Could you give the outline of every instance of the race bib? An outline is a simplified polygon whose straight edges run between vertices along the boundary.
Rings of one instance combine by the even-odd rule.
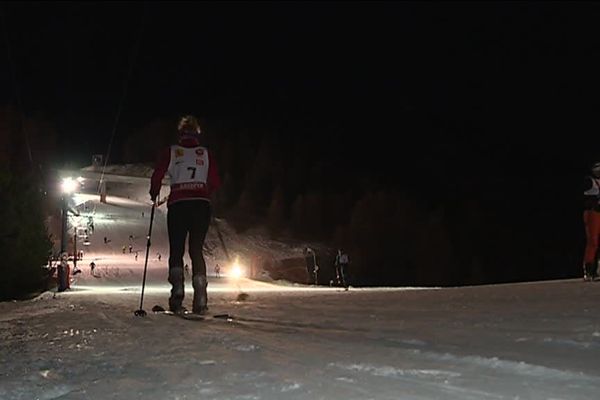
[[[171,158],[168,170],[171,182],[172,189],[196,189],[204,187],[207,181],[209,162],[207,149],[203,147],[185,148],[177,145],[171,146]]]

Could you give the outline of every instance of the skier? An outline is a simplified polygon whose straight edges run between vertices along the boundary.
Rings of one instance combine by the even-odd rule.
[[[178,125],[179,137],[178,144],[166,148],[159,158],[151,180],[150,196],[155,205],[159,195],[162,179],[167,172],[170,176],[171,186],[167,204],[168,209],[167,222],[170,252],[169,261],[169,281],[172,287],[169,303],[170,310],[179,313],[186,311],[182,304],[184,297],[184,282],[183,259],[186,238],[189,233],[188,251],[192,262],[192,283],[194,291],[192,311],[200,314],[207,312],[207,279],[206,266],[203,254],[203,246],[210,222],[211,210],[210,201],[211,195],[220,185],[217,166],[208,149],[200,144],[200,127],[194,115],[181,118]]]
[[[308,284],[318,284],[318,272],[319,268],[316,259],[316,255],[313,249],[306,247],[303,251],[305,259],[308,276]],[[310,281],[312,276],[312,282]]]
[[[160,252],[158,254],[157,252],[157,257],[158,261],[161,261],[162,256]]]
[[[132,246],[130,243],[128,247],[129,253],[132,253]]]
[[[91,261],[89,265],[90,267],[90,274],[93,275],[94,275],[94,270],[96,266],[95,262],[93,260],[92,263]]]
[[[135,261],[139,260],[138,259],[138,253],[140,252],[136,251],[135,254]]]
[[[220,278],[220,265],[217,263],[214,268],[216,278]]]
[[[70,288],[70,268],[68,262],[68,253],[64,252],[61,255],[61,259],[60,263],[58,267],[58,292],[62,292]]]
[[[90,216],[88,216],[88,221],[87,225],[90,230],[90,231],[93,235],[94,229],[94,225],[93,218]]]
[[[124,244],[122,247],[122,253],[125,254],[126,252],[126,247]]]
[[[346,288],[347,291],[348,287],[346,276],[346,271],[349,260],[348,256],[342,249],[338,249],[338,252],[336,256],[335,262],[336,276],[337,284]]]
[[[597,162],[591,166],[591,175],[586,176],[584,182],[584,207],[583,218],[585,227],[586,239],[586,244],[584,256],[584,280],[589,281],[598,279],[598,247],[600,235],[600,162]]]

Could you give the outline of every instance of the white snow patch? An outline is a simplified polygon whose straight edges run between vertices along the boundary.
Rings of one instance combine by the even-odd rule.
[[[234,346],[234,349],[239,351],[246,352],[250,352],[259,350],[259,346],[258,346],[251,344],[242,344]]]
[[[390,366],[376,366],[369,364],[341,364],[333,363],[329,365],[351,371],[366,372],[375,376],[390,377],[406,376],[421,377],[429,377],[433,376],[446,378],[460,376],[460,373],[438,370],[427,370],[403,369]]]
[[[299,383],[295,382],[294,383],[286,385],[281,388],[281,392],[288,392],[300,389],[301,387],[301,385]]]

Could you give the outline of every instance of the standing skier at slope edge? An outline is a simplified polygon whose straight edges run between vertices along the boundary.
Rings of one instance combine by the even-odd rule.
[[[586,244],[584,256],[584,280],[588,281],[598,279],[597,255],[600,235],[600,162],[596,162],[591,168],[591,175],[586,176],[584,183],[584,209],[583,218],[585,227],[586,239]]]
[[[207,311],[207,281],[206,266],[203,254],[203,245],[210,223],[211,211],[210,196],[221,184],[214,158],[210,157],[208,149],[200,144],[201,129],[195,116],[186,116],[181,118],[178,127],[179,135],[178,144],[166,148],[159,156],[151,181],[150,196],[155,205],[160,192],[161,182],[165,174],[170,175],[170,192],[167,204],[167,222],[170,252],[168,281],[172,286],[168,309],[176,313],[182,313],[186,311],[182,304],[184,297],[184,266],[183,259],[186,238],[189,234],[188,250],[192,263],[192,281],[194,292],[192,312],[202,314]]]

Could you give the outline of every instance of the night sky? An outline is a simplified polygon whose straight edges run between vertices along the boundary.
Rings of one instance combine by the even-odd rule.
[[[206,118],[225,118],[248,124],[309,122],[314,125],[333,127],[341,141],[360,141],[363,147],[387,156],[393,139],[405,143],[416,139],[402,127],[403,113],[411,112],[447,133],[434,139],[451,153],[471,152],[485,154],[490,163],[507,161],[507,153],[540,159],[523,168],[540,167],[522,173],[539,173],[553,169],[548,160],[568,163],[557,168],[576,168],[597,156],[598,57],[600,5],[588,2],[506,2],[496,3],[328,2],[109,3],[6,3],[2,4],[4,47],[9,43],[23,107],[27,113],[40,112],[51,116],[66,143],[86,151],[104,151],[110,136],[126,81],[128,90],[117,129],[116,140],[154,117],[173,117],[190,111]],[[2,52],[0,76],[2,103],[16,101],[6,50]],[[314,144],[315,138],[307,131],[307,138]]]
[[[547,220],[558,218],[556,229],[578,230],[581,180],[590,162],[600,159],[599,100],[600,4],[589,2],[219,2],[20,3],[3,2],[3,51],[0,56],[0,104],[20,104],[26,116],[43,115],[56,126],[64,150],[84,163],[92,153],[104,153],[116,124],[113,160],[119,162],[119,147],[131,132],[161,118],[175,122],[181,114],[194,113],[215,128],[223,121],[247,132],[257,142],[265,132],[277,132],[281,139],[298,142],[324,159],[369,171],[374,178],[398,187],[421,181],[423,189],[449,191],[462,184],[464,192],[484,190],[481,185],[494,187],[528,212],[547,213]],[[227,129],[209,134],[228,135]]]

